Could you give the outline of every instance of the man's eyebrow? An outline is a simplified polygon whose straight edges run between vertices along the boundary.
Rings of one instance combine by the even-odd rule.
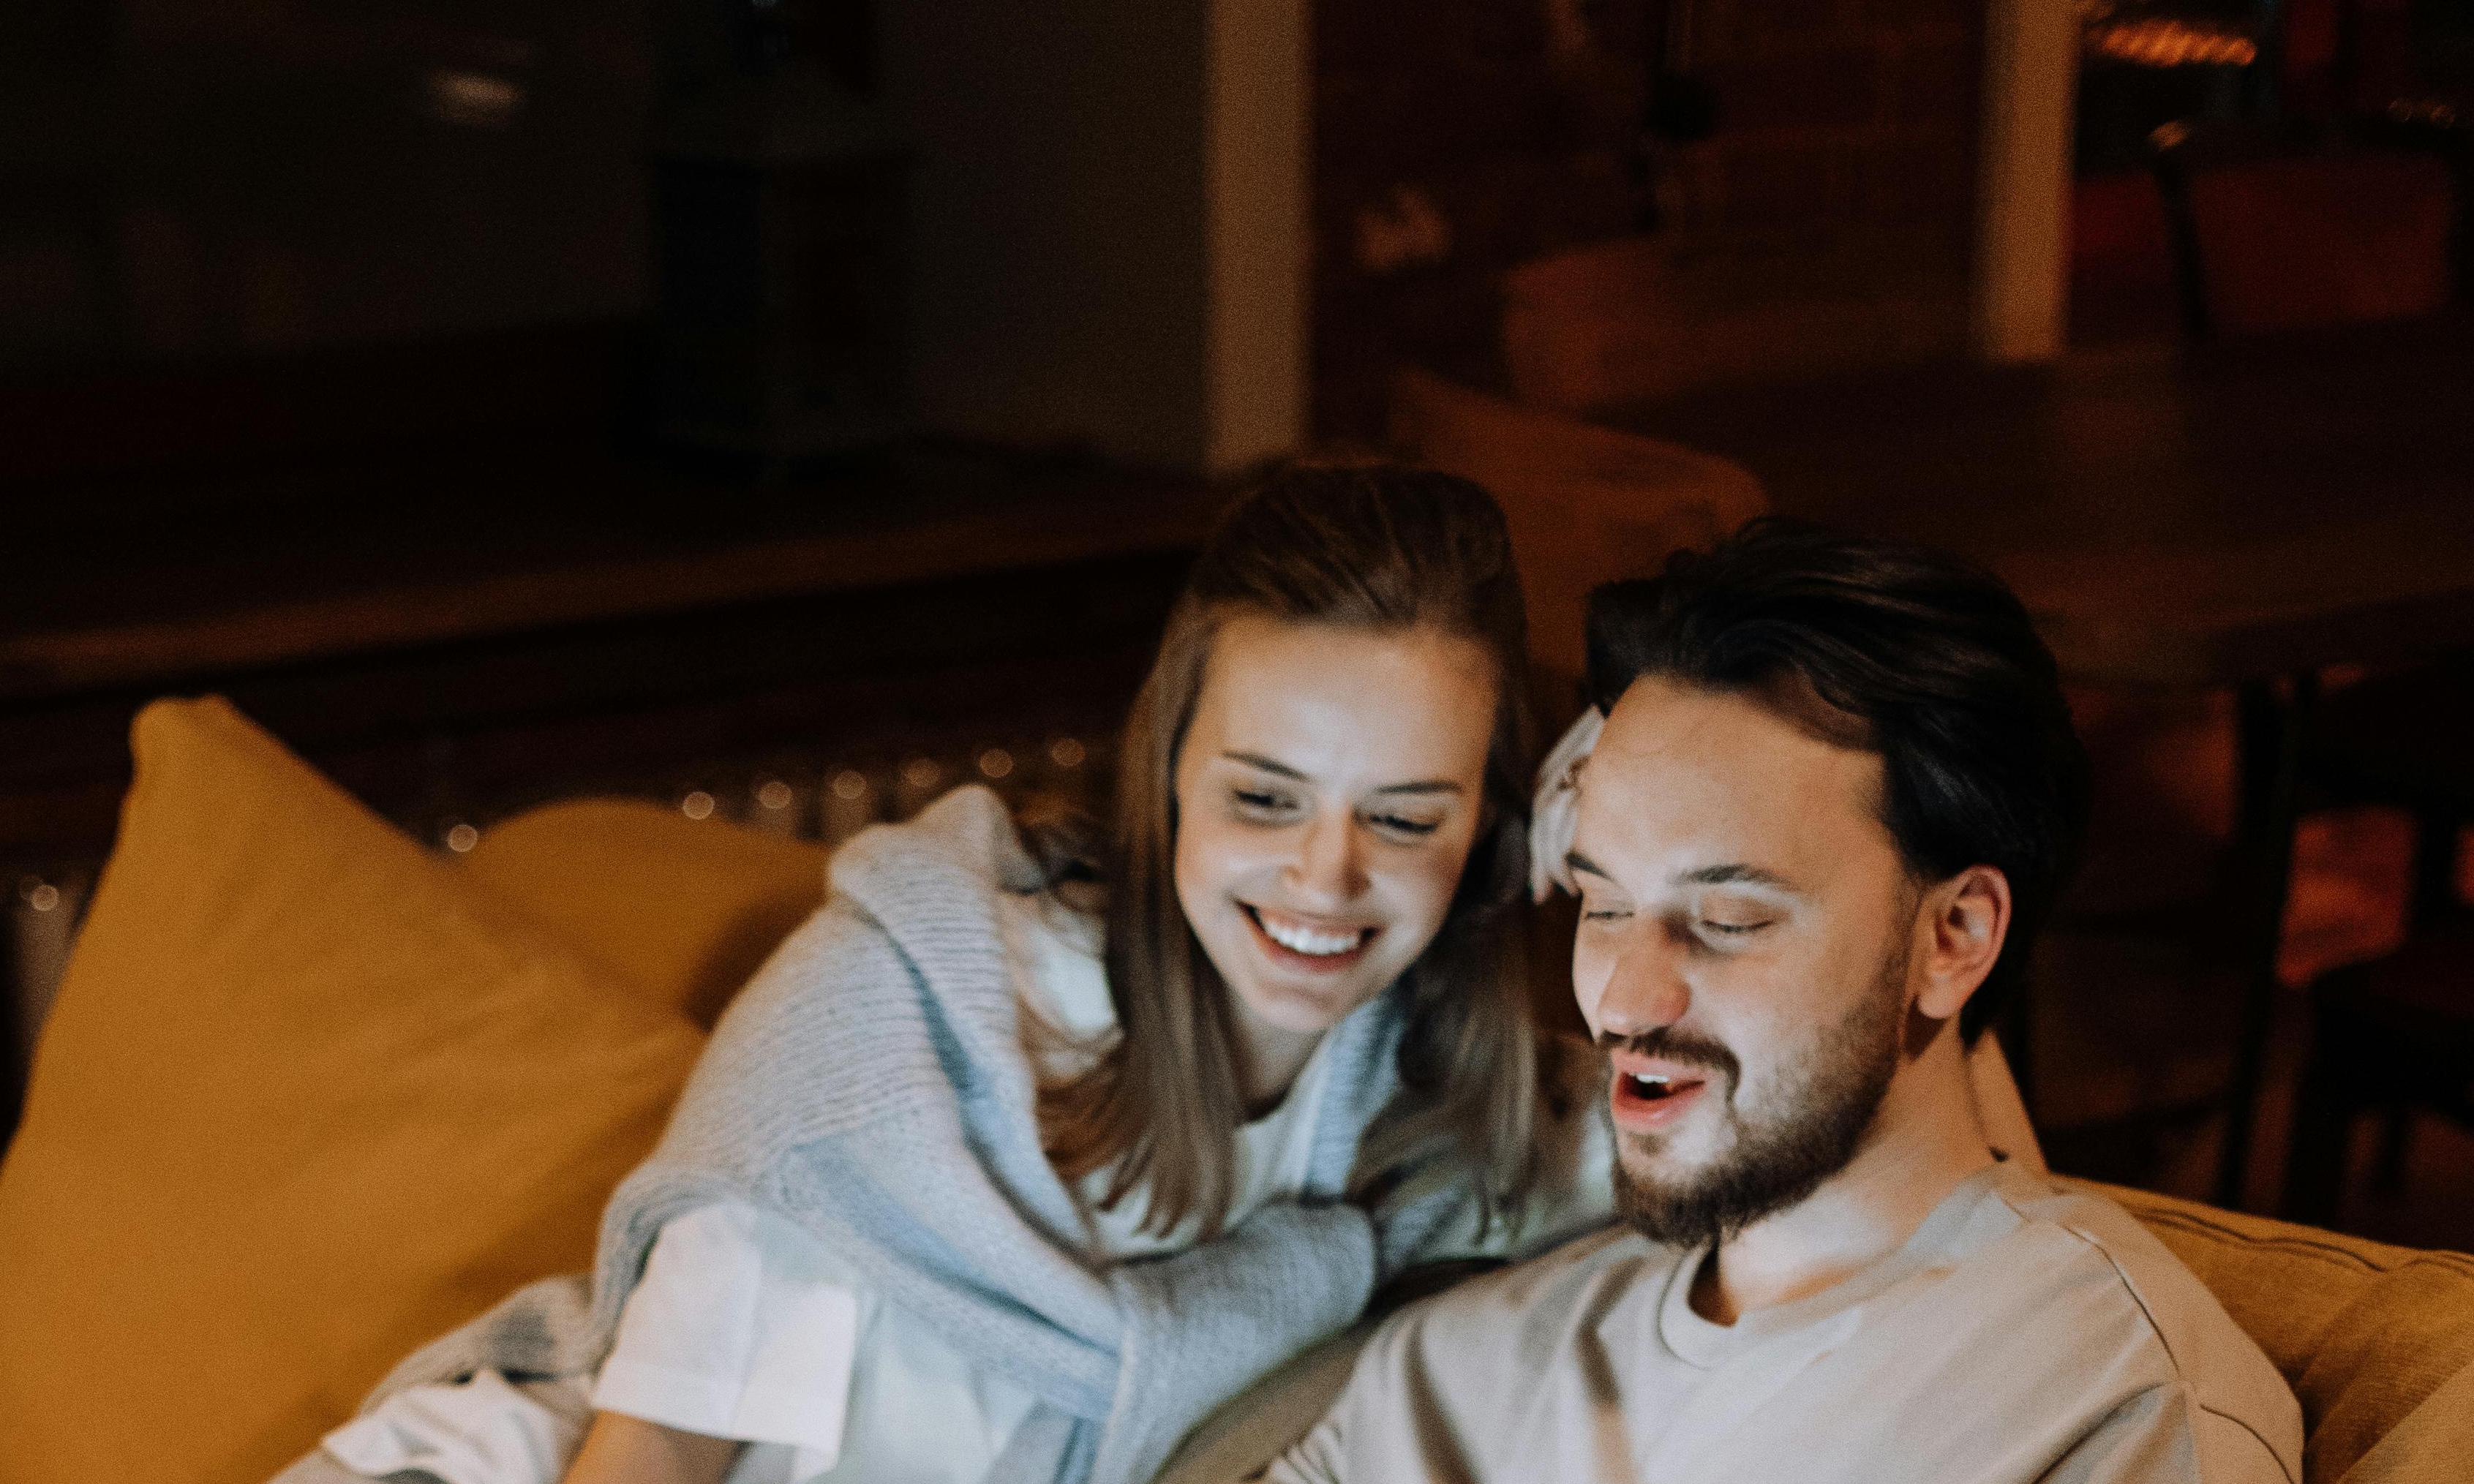
[[[1613,879],[1611,874],[1578,850],[1567,851],[1564,862],[1567,871],[1576,874],[1584,873],[1595,876],[1612,884]]]
[[[1679,885],[1717,885],[1743,884],[1766,886],[1788,890],[1796,889],[1785,878],[1771,871],[1742,863],[1702,867],[1679,874],[1674,880]],[[1564,864],[1569,872],[1589,874],[1613,884],[1610,873],[1577,849],[1566,852]]]
[[[1775,872],[1744,864],[1732,864],[1703,867],[1679,874],[1675,879],[1678,885],[1722,885],[1744,884],[1765,886],[1790,890],[1794,889],[1792,884]]]
[[[1461,794],[1467,791],[1462,785],[1448,780],[1430,780],[1387,786],[1372,791],[1382,795],[1419,795]]]

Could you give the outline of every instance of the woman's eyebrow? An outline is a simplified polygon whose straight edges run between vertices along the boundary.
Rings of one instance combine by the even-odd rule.
[[[1411,796],[1458,795],[1467,791],[1461,784],[1448,780],[1435,779],[1386,786],[1371,791],[1379,795],[1407,795]],[[1313,782],[1308,775],[1293,767],[1258,754],[1229,749],[1222,754],[1223,758],[1272,774],[1303,783]]]
[[[1229,750],[1221,754],[1224,758],[1273,774],[1299,782],[1311,782],[1308,776],[1295,768],[1257,754]]]

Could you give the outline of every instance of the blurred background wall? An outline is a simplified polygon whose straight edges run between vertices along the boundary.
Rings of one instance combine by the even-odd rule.
[[[1404,353],[1484,383],[1509,378],[1500,332],[1508,272],[1572,248],[1658,234],[1664,259],[1660,309],[1706,325],[1750,375],[1809,362],[1831,325],[1862,324],[1862,346],[1839,346],[1839,355],[1953,353],[1964,346],[1985,7],[1977,0],[1555,0],[1517,6],[1481,0],[1370,0],[1315,10],[1316,413],[1323,429],[1360,431],[1381,425],[1387,365]],[[1563,302],[1544,286],[1537,312],[1559,324],[1621,311],[1605,283],[1628,278],[1617,268]]]
[[[222,355],[631,315],[642,304],[646,279],[644,135],[656,84],[650,12],[642,0],[604,6],[524,0],[506,5],[124,0],[24,0],[0,21],[0,357],[16,366],[75,357]]]
[[[460,3],[456,0],[27,1],[0,18],[0,372],[118,360],[246,355],[641,317],[653,287],[648,166],[666,109],[732,63],[733,34],[763,26],[776,44],[829,70],[907,162],[906,374],[910,403],[927,426],[966,435],[1079,442],[1137,463],[1225,468],[1295,444],[1302,388],[1303,35],[1292,9],[1222,3],[793,0]],[[1213,189],[1241,208],[1212,222]]]
[[[1380,427],[1387,368],[1401,354],[1499,381],[1504,272],[1561,249],[1657,230],[1705,316],[1731,320],[1747,366],[1811,358],[1807,332],[1827,320],[1916,355],[1956,349],[1964,331],[1984,8],[1973,0],[1379,0],[1308,8],[1244,3],[745,0],[877,109],[909,160],[908,377],[927,425],[974,435],[1078,440],[1145,462],[1225,467],[1293,444],[1305,432],[1310,333],[1312,430],[1361,436]],[[689,1],[445,0],[20,0],[0,20],[0,367],[267,352],[640,316],[651,286],[646,145],[666,97],[712,67],[731,5]]]

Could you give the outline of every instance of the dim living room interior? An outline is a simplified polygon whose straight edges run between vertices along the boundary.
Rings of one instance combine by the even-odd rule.
[[[147,796],[132,727],[158,697],[221,695],[262,735],[182,784],[201,841],[226,787],[238,819],[310,769],[433,860],[538,899],[553,886],[632,930],[703,1024],[801,907],[824,851],[963,782],[1103,800],[1124,715],[1190,557],[1233,492],[1273,459],[1388,453],[1477,478],[1503,501],[1529,593],[1540,701],[1557,727],[1576,712],[1583,596],[1769,511],[1950,546],[2017,586],[2061,663],[2098,782],[2089,858],[2002,1036],[2056,1171],[2342,1236],[2366,1252],[2474,1250],[2474,7],[2437,0],[1483,0],[1309,6],[1077,0],[1049,13],[935,0],[675,0],[619,12],[399,0],[161,7],[23,0],[0,25],[0,1136],[40,1094],[48,1026],[108,864]],[[591,879],[594,830],[660,840],[635,893]],[[350,1410],[370,1375],[318,1399]]]

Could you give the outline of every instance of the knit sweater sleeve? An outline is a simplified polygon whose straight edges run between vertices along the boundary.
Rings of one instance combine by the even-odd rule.
[[[1185,1436],[1216,1406],[1307,1348],[1354,1321],[1365,1308],[1376,1276],[1375,1233],[1366,1215],[1354,1205],[1279,1204],[1261,1210],[1221,1238],[1166,1259],[1124,1265],[1110,1276],[1126,1324],[1116,1398],[1092,1472],[1094,1484],[1149,1480]]]

